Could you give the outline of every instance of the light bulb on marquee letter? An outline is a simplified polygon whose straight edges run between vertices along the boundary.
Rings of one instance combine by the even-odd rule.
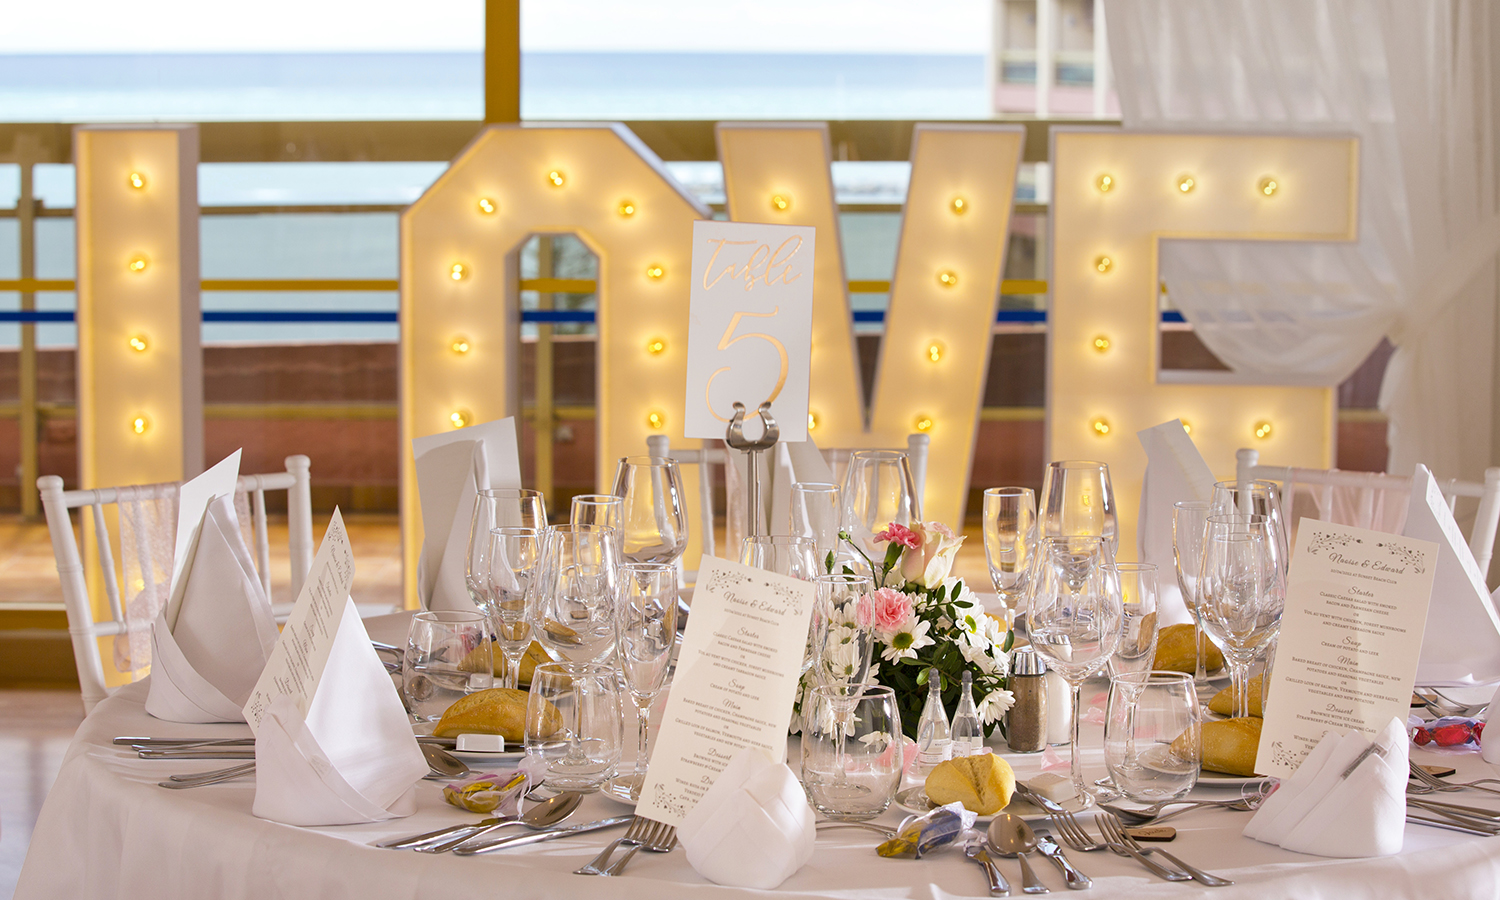
[[[1192,192],[1197,184],[1191,175],[1184,174],[1177,179],[1177,187],[1179,191],[1184,194]]]
[[[953,271],[945,270],[938,273],[937,280],[943,287],[950,288],[957,286],[958,282],[958,276]]]
[[[787,195],[778,194],[772,196],[770,201],[772,210],[779,212],[785,212],[791,207],[791,198]]]
[[[1114,187],[1114,178],[1109,174],[1100,174],[1095,181],[1095,186],[1100,193],[1107,193]]]
[[[666,349],[666,343],[664,339],[660,338],[655,338],[648,341],[646,349],[650,355],[655,356],[662,354]]]
[[[473,421],[473,414],[466,409],[461,408],[451,412],[449,416],[449,421],[453,429],[459,429],[468,426]]]
[[[453,263],[450,269],[450,278],[454,281],[462,281],[468,276],[468,268],[463,263]]]
[[[665,426],[666,418],[664,412],[657,410],[653,410],[647,413],[646,422],[649,428],[659,431]]]
[[[929,432],[934,426],[934,421],[930,416],[923,414],[919,414],[914,421],[913,426],[916,431],[923,433]]]
[[[478,201],[477,205],[480,212],[487,215],[493,214],[498,210],[496,205],[490,198],[481,197]]]
[[[950,204],[951,211],[956,215],[962,215],[967,211],[968,205],[964,197],[959,196],[953,198]]]
[[[146,177],[141,172],[132,171],[129,175],[127,180],[129,185],[132,189],[139,190],[145,189],[147,182]]]
[[[1273,427],[1271,422],[1263,420],[1257,422],[1254,429],[1254,434],[1256,438],[1264,440],[1270,437],[1273,432]]]
[[[144,352],[148,349],[148,341],[144,335],[136,335],[129,338],[128,345],[135,351],[139,353]]]
[[[935,363],[940,362],[944,354],[945,348],[941,342],[933,341],[926,349],[926,356],[930,362]]]
[[[1101,255],[1094,260],[1094,267],[1099,274],[1107,274],[1113,267],[1113,261],[1110,257]]]
[[[664,277],[665,271],[663,267],[659,265],[651,265],[646,270],[647,277],[653,280],[659,280]]]
[[[135,415],[131,423],[131,427],[134,433],[138,435],[142,435],[149,431],[151,426],[150,419],[143,413]]]
[[[810,431],[815,430],[818,426],[819,420],[815,411],[810,410],[808,414],[808,430]]]
[[[451,351],[459,356],[468,353],[471,348],[470,343],[466,337],[458,336],[451,341],[450,346]]]
[[[1099,353],[1103,353],[1109,350],[1111,345],[1110,339],[1104,335],[1097,335],[1092,342],[1093,349]]]
[[[130,271],[137,274],[143,273],[149,267],[149,261],[144,254],[137,254],[130,259],[127,266]]]
[[[635,203],[627,199],[620,202],[617,210],[620,216],[628,218],[634,215],[636,211]]]
[[[1267,197],[1273,196],[1277,191],[1279,187],[1278,183],[1272,178],[1268,176],[1262,178],[1258,183],[1257,188],[1260,193]]]
[[[559,188],[565,185],[565,175],[561,172],[557,170],[550,170],[547,175],[548,183],[555,188]]]

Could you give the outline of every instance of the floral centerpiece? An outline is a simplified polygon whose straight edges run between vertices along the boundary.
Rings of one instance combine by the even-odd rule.
[[[914,739],[928,691],[929,671],[936,670],[945,709],[950,720],[960,700],[962,673],[972,672],[973,697],[987,737],[1014,702],[1007,685],[1012,637],[1002,622],[985,613],[976,596],[961,579],[950,576],[954,558],[965,539],[939,522],[918,523],[908,527],[893,523],[875,536],[876,548],[885,547],[878,565],[844,531],[838,536],[865,561],[876,587],[867,599],[875,637],[875,657],[871,667],[875,680],[894,691],[905,735]],[[810,678],[803,678],[793,730],[798,730],[802,701],[811,690]],[[835,559],[831,552],[825,565],[831,572]]]

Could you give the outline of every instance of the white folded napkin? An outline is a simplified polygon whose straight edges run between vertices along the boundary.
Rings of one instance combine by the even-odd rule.
[[[475,610],[465,584],[465,558],[477,490],[521,487],[519,456],[514,418],[506,418],[416,439],[413,445],[423,528],[423,541],[418,568],[418,592],[423,608]]]
[[[327,662],[304,716],[297,701],[287,694],[274,698],[259,725],[256,740],[256,793],[252,812],[258,817],[297,826],[323,826],[372,822],[411,815],[415,810],[414,786],[429,770],[394,687],[375,652],[352,599],[346,597]]]
[[[691,866],[702,877],[721,885],[767,890],[774,889],[809,861],[815,844],[815,818],[796,776],[786,764],[773,762],[763,749],[748,746],[735,754],[722,773],[678,827],[678,836]]]
[[[1173,533],[1174,502],[1210,501],[1216,479],[1178,418],[1140,431],[1136,433],[1149,459],[1143,482],[1137,529],[1138,561],[1157,565],[1160,572],[1158,606],[1161,625],[1192,622],[1174,574]]]
[[[1492,739],[1488,743],[1481,741],[1482,756],[1485,761],[1492,764],[1500,764],[1500,739]],[[1488,718],[1490,711],[1500,709],[1496,704],[1500,702],[1500,688],[1497,688],[1485,713],[1485,723],[1488,728]],[[1500,590],[1497,590],[1497,600],[1500,600]]]
[[[1386,856],[1400,852],[1404,838],[1406,807],[1405,789],[1408,777],[1407,736],[1404,723],[1394,718],[1371,742],[1355,731],[1342,735],[1329,731],[1288,780],[1265,801],[1245,829],[1245,836],[1293,851],[1326,857],[1355,858]]]
[[[1412,478],[1410,503],[1402,535],[1438,543],[1439,553],[1415,683],[1426,686],[1459,686],[1500,682],[1500,620],[1484,579],[1436,481],[1425,466],[1418,464]]]
[[[779,442],[774,446],[775,466],[773,473],[768,523],[771,533],[784,533],[790,520],[792,485],[799,482],[835,483],[834,475],[815,442],[809,437],[806,441],[794,443]]]
[[[152,715],[170,721],[197,723],[245,721],[241,710],[275,646],[277,631],[270,603],[245,544],[233,504],[239,452],[182,488],[179,518],[179,548],[170,595],[152,627],[152,667],[146,709]]]

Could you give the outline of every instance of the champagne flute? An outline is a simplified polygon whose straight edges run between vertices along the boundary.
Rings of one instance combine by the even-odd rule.
[[[1158,569],[1154,564],[1132,563],[1115,563],[1113,569],[1120,585],[1122,616],[1121,639],[1109,662],[1110,675],[1147,671],[1153,669],[1158,637]]]
[[[536,636],[553,656],[567,662],[584,664],[612,662],[615,643],[614,607],[617,596],[617,541],[613,529],[598,526],[569,524],[548,530],[546,582],[537,594]]]
[[[620,522],[623,560],[631,562],[675,563],[686,549],[688,538],[688,524],[680,470],[675,459],[664,457],[634,456],[620,458],[612,493],[622,500]]]
[[[1022,487],[987,488],[983,494],[983,534],[988,567],[993,584],[1006,611],[1007,628],[1015,628],[1018,609],[1025,601],[1037,544],[1038,532],[1035,495],[1031,489]]]
[[[813,613],[814,647],[812,670],[816,681],[823,689],[836,734],[834,772],[843,772],[844,745],[853,708],[868,678],[873,656],[874,636],[873,610],[869,595],[874,590],[873,579],[866,575],[827,574],[815,577],[815,599]],[[849,784],[844,788],[828,787],[829,796],[839,796],[839,792],[865,793],[869,789],[857,784]]]
[[[1105,667],[1120,642],[1123,614],[1119,583],[1113,569],[1110,541],[1101,536],[1044,537],[1038,554],[1037,577],[1027,607],[1029,632],[1033,646],[1073,688],[1073,716],[1070,751],[1070,774],[1079,808],[1086,808],[1094,802],[1093,789],[1084,782],[1080,756],[1081,690],[1083,682]]]
[[[545,531],[531,528],[505,526],[491,529],[491,550],[488,561],[489,603],[484,609],[506,664],[503,688],[518,689],[521,662],[532,640],[536,618],[537,594],[540,588],[545,564]]]
[[[1199,592],[1205,525],[1212,508],[1211,503],[1204,501],[1182,501],[1174,503],[1173,524],[1173,548],[1176,573],[1184,604],[1193,617],[1194,631],[1194,649],[1196,662],[1194,681],[1200,688],[1208,683],[1203,623],[1199,602]]]
[[[1207,521],[1200,585],[1200,601],[1205,629],[1222,647],[1230,667],[1234,717],[1245,717],[1250,714],[1249,669],[1255,658],[1278,634],[1284,606],[1283,570],[1272,524],[1267,516],[1236,514],[1210,516]]]
[[[1046,469],[1040,500],[1041,535],[1045,537],[1103,536],[1109,543],[1111,557],[1116,553],[1118,529],[1115,504],[1108,465],[1095,461],[1067,460],[1051,462]]]
[[[841,492],[844,505],[843,523],[853,542],[869,559],[878,559],[884,548],[877,548],[876,534],[887,529],[890,522],[906,526],[921,519],[921,503],[916,494],[907,454],[899,451],[877,450],[859,450],[852,453]]]
[[[645,780],[649,748],[649,720],[651,704],[665,683],[675,644],[678,594],[675,567],[662,563],[628,563],[620,567],[620,593],[615,607],[616,651],[621,673],[637,710],[639,722],[636,762],[632,772],[612,779],[609,785],[610,793],[637,801]]]
[[[811,581],[822,572],[816,560],[814,543],[811,538],[785,535],[751,536],[743,540],[740,560],[742,564],[806,581]],[[805,674],[812,664],[814,648],[814,630],[810,622],[806,647],[800,673]]]
[[[490,566],[488,555],[492,549],[491,530],[497,527],[523,527],[541,530],[547,527],[543,496],[539,491],[524,489],[485,489],[477,492],[472,513],[465,563],[465,583],[471,599],[479,609],[484,610],[493,605],[493,598],[490,594]]]
[[[835,566],[833,559],[839,555],[839,532],[842,512],[839,486],[831,483],[799,482],[793,484],[790,513],[792,534],[813,539],[820,573],[831,573]]]

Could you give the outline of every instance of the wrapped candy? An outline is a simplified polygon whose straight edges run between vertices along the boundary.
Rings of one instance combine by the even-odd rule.
[[[491,773],[473,775],[463,780],[447,784],[443,790],[444,799],[450,804],[472,812],[488,813],[493,811],[509,798],[519,795],[525,788],[528,776],[521,772],[517,772],[508,777]]]
[[[1474,718],[1444,717],[1431,722],[1415,726],[1412,731],[1412,741],[1419,746],[1458,747],[1471,743],[1477,746],[1481,743],[1485,723]]]
[[[919,859],[933,850],[953,842],[966,830],[972,827],[978,814],[965,808],[961,802],[954,802],[934,809],[921,816],[908,816],[898,828],[896,836],[876,847],[878,855],[887,858],[910,858]]]

